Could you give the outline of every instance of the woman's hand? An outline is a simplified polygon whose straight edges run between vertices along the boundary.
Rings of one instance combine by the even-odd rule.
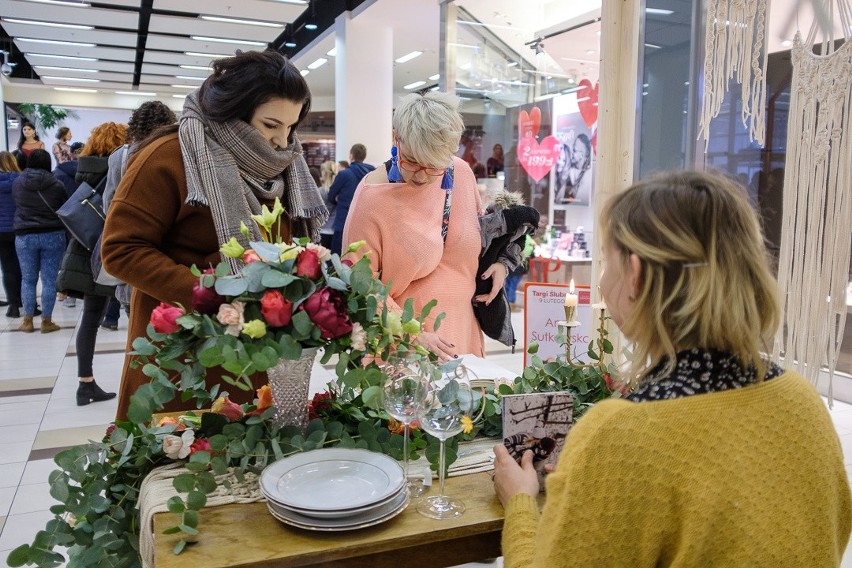
[[[487,280],[490,276],[492,279],[492,288],[490,294],[483,294],[475,296],[474,299],[477,302],[483,302],[488,306],[503,287],[508,274],[508,270],[506,266],[499,262],[495,262],[487,268],[480,278]]]
[[[520,466],[514,459],[503,444],[499,444],[494,447],[495,461],[494,487],[497,495],[504,507],[513,496],[520,494],[528,494],[534,497],[538,495],[540,490],[538,476],[533,466],[533,453],[529,450],[524,453]]]
[[[454,345],[443,339],[436,333],[422,331],[416,338],[414,342],[437,355],[442,363],[457,357]]]

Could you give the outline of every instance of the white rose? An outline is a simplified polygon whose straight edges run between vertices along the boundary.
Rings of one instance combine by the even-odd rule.
[[[163,439],[163,450],[167,457],[174,459],[183,459],[187,457],[191,451],[191,447],[195,440],[193,430],[188,429],[183,432],[181,436],[171,435],[166,435]]]
[[[307,243],[307,249],[316,250],[318,257],[321,262],[325,262],[330,260],[332,254],[330,250],[323,246],[318,244],[312,243]]]
[[[351,334],[352,348],[356,350],[364,351],[366,348],[367,334],[363,327],[359,323],[355,322],[352,329]]]

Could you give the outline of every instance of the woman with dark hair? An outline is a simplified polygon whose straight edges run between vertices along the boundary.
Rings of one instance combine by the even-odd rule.
[[[504,154],[502,144],[495,144],[493,147],[493,151],[492,156],[487,159],[487,176],[491,178],[496,177],[498,172],[504,172]]]
[[[286,210],[280,231],[284,240],[307,235],[316,242],[328,214],[303,156],[296,129],[309,111],[311,96],[306,82],[297,68],[281,54],[272,50],[263,52],[239,52],[234,57],[215,60],[212,73],[197,91],[187,96],[178,127],[165,128],[149,138],[132,157],[109,209],[102,245],[103,265],[110,274],[133,286],[128,347],[136,337],[144,336],[152,311],[161,301],[192,307],[192,291],[197,279],[191,274],[190,266],[208,267],[228,259],[234,269],[239,267],[236,260],[222,258],[219,245],[236,236],[246,247],[248,243],[239,232],[241,222],[248,226],[253,240],[262,240],[261,232],[250,216],[279,197]],[[117,413],[118,419],[125,419],[132,394],[149,381],[140,368],[131,369],[129,356],[125,362]],[[192,401],[173,400],[164,406],[169,411],[190,408]],[[237,390],[229,394],[237,402],[249,401],[253,393]],[[219,381],[220,374],[214,370],[206,375],[211,383]],[[255,379],[258,387],[266,380],[265,374]]]
[[[116,393],[104,392],[95,381],[93,370],[94,353],[98,330],[109,300],[115,294],[115,287],[96,283],[90,267],[91,252],[75,239],[71,238],[63,265],[63,272],[58,288],[70,296],[83,298],[83,312],[76,338],[76,349],[79,382],[76,396],[77,406],[113,399]],[[80,154],[75,182],[79,185],[84,182],[96,189],[108,173],[108,156],[125,142],[126,125],[109,122],[95,127]]]
[[[20,167],[21,165],[21,155],[25,157],[24,165],[21,169],[29,166],[26,160],[34,150],[44,149],[44,143],[41,142],[34,125],[30,122],[24,121],[21,128],[21,133],[17,147],[18,151],[17,159]]]
[[[20,317],[21,297],[21,283],[22,277],[19,262],[15,248],[15,237],[13,225],[16,206],[12,194],[12,183],[21,175],[15,157],[9,152],[3,150],[0,154],[0,266],[6,298],[8,304],[6,316],[15,318]]]
[[[35,314],[37,285],[40,276],[42,285],[42,304],[41,333],[51,333],[61,328],[52,321],[52,313],[56,299],[56,281],[65,246],[65,228],[55,212],[67,199],[65,188],[51,173],[51,157],[44,149],[32,150],[28,159],[28,166],[13,183],[12,190],[15,203],[14,229],[16,250],[22,274],[21,292],[24,318],[18,330],[28,333],[34,332],[33,318]]]
[[[57,142],[53,144],[52,151],[58,165],[60,164],[74,160],[69,143],[72,137],[72,135],[69,127],[65,126],[59,128],[56,134]]]

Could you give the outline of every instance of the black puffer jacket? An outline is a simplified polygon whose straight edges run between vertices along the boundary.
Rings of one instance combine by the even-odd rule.
[[[105,177],[108,170],[108,156],[82,156],[78,158],[77,171],[75,177],[75,181],[78,187],[84,181],[88,183],[92,188],[96,188],[98,184]]]
[[[64,230],[64,226],[57,216],[55,211],[64,204],[67,198],[64,186],[48,171],[28,168],[13,182],[12,191],[16,207],[13,225],[16,235],[35,233],[41,233]]]

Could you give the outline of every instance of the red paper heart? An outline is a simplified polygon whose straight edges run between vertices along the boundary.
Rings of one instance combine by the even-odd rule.
[[[553,136],[547,136],[542,140],[540,144],[532,137],[525,137],[520,140],[517,149],[518,160],[527,173],[537,182],[547,175],[555,165],[561,148],[561,143]]]
[[[582,79],[579,84],[580,87],[576,93],[580,113],[587,127],[591,128],[596,123],[598,116],[598,100],[599,84],[595,84],[594,89],[589,79]]]
[[[541,112],[538,107],[534,107],[529,114],[524,110],[520,111],[519,116],[519,131],[521,139],[529,137],[536,138],[539,132],[541,120]]]

